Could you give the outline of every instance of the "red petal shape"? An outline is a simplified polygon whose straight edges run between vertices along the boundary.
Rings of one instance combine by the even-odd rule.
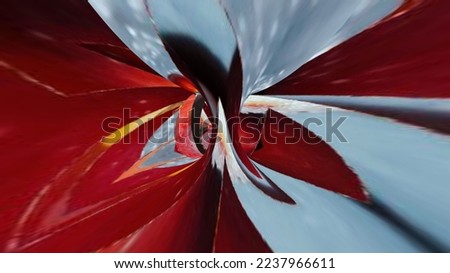
[[[184,173],[184,179],[187,180],[195,181],[192,187],[174,205],[161,215],[129,237],[101,250],[103,252],[210,252],[213,250],[214,233],[217,219],[217,212],[220,189],[221,173],[210,164],[197,164],[201,169],[197,168],[197,173]],[[209,162],[210,160],[212,148],[200,161]],[[194,176],[199,178],[192,179]]]
[[[250,157],[260,164],[279,172],[304,181],[325,189],[346,195],[360,201],[368,201],[368,198],[363,189],[362,183],[356,174],[349,168],[341,157],[324,141],[306,128],[289,118],[269,108],[266,118],[262,143],[262,148],[254,152]]]
[[[53,0],[38,1],[32,0],[23,0],[19,1],[13,0],[3,0],[0,9],[0,20],[1,31],[12,30],[20,35],[31,34],[44,38],[52,37],[57,41],[74,43],[79,42],[94,42],[124,46],[120,39],[116,36],[99,16],[92,8],[87,0],[65,0],[67,1]]]
[[[31,82],[46,88],[50,92],[63,96],[93,92],[100,92],[124,89],[150,87],[175,87],[172,83],[160,77],[114,60],[78,46],[53,40],[48,40],[27,36],[17,36],[13,34],[2,34],[0,40],[0,68],[12,71],[22,78],[22,80]]]
[[[99,141],[107,133],[102,130],[102,122],[109,117],[117,117],[122,123],[123,108],[130,108],[133,116],[141,116],[145,113],[184,99],[189,93],[177,88],[159,88],[133,89],[126,92],[109,92],[70,97],[62,97],[47,91],[45,87],[24,80],[13,71],[0,69],[0,88],[6,91],[0,93],[1,108],[0,113],[4,120],[1,126],[0,143],[2,151],[0,158],[2,183],[0,183],[2,216],[3,223],[0,227],[0,247],[10,246],[14,230],[19,224],[22,217],[28,217],[27,209],[35,198],[48,187],[64,179],[63,186],[48,192],[59,197],[63,191],[67,190],[67,183],[76,185],[76,178],[84,178],[85,171],[82,164],[74,169],[73,165],[81,158],[86,162],[84,168],[90,166],[89,162],[98,159],[98,156],[110,156],[100,150],[93,150],[91,154],[84,155],[91,146]],[[137,159],[145,143],[138,145],[128,145],[129,152],[135,155],[127,154],[116,154],[110,157],[111,161],[99,166],[94,165],[92,170],[99,173],[110,173],[112,177],[101,177],[104,183],[113,181],[112,163],[119,163],[113,169],[121,169],[117,166],[127,166]],[[83,191],[91,191],[91,195],[77,195],[69,208],[78,208],[84,204],[89,204],[113,195],[113,190],[105,190],[90,179],[85,179],[85,185],[93,184]],[[21,239],[31,240],[40,232],[47,232],[31,221],[28,225],[30,233]],[[69,168],[81,171],[73,177],[60,178]],[[128,188],[142,183],[145,176],[140,176],[135,180],[127,182]],[[39,210],[48,214],[58,206],[43,206]],[[55,250],[51,245],[40,245],[40,251]],[[75,246],[71,251],[81,251],[80,246]],[[45,221],[34,215],[35,221]],[[71,221],[76,221],[77,217],[71,217]],[[86,243],[85,247],[94,247]],[[15,247],[7,249],[17,251]],[[56,222],[63,218],[55,218]],[[116,219],[111,218],[115,223]]]
[[[92,207],[88,207],[80,213],[76,211],[71,214],[63,215],[60,219],[56,214],[44,215],[52,222],[58,224],[33,232],[26,230],[27,237],[25,242],[29,241],[29,245],[19,250],[27,252],[88,252],[97,250],[127,236],[149,222],[172,206],[177,200],[183,196],[193,183],[191,176],[196,175],[202,168],[189,169],[184,172],[154,180],[134,190],[123,193]],[[148,181],[144,174],[140,178]],[[54,206],[62,203],[51,202]],[[51,210],[53,206],[47,206],[47,210]],[[30,227],[36,227],[32,223],[28,223]]]
[[[62,1],[50,0],[44,5],[39,2],[26,0],[24,1],[7,1],[0,6],[0,69],[13,71],[24,80],[46,88],[50,92],[63,96],[121,89],[149,87],[175,87],[173,83],[158,76],[131,66],[125,63],[136,65],[138,61],[130,55],[125,60],[123,54],[124,64],[85,48],[79,44],[92,44],[109,45],[117,50],[124,47],[105,24],[92,9],[86,1]]]
[[[266,253],[273,252],[256,229],[254,225],[248,217],[237,196],[229,176],[227,168],[225,168],[222,188],[220,201],[219,212],[214,245],[214,252],[223,252],[230,253],[234,252],[259,253]]]
[[[199,121],[194,119],[194,112],[202,109],[194,109],[196,102],[199,98],[200,94],[194,94],[189,97],[183,104],[180,108],[177,123],[175,129],[175,150],[179,153],[192,158],[200,158],[203,154],[199,151],[198,146],[196,143],[197,139],[194,139],[194,126],[199,126]]]
[[[264,121],[262,117],[257,116],[253,114],[241,114],[239,117],[239,122],[234,125],[237,125],[230,130],[238,130],[239,142],[243,150],[248,154],[252,153],[257,147],[259,143],[261,137]]]
[[[305,94],[312,95],[394,96],[405,97],[442,98],[450,98],[450,46],[450,35],[442,35],[447,32],[450,25],[450,17],[446,15],[450,7],[450,2],[445,0],[428,0],[419,3],[406,13],[379,24],[373,28],[369,29],[337,47],[309,62],[283,81],[268,90],[262,94],[293,95]]]

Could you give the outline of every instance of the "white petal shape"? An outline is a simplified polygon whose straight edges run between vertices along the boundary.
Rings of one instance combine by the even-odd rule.
[[[399,230],[376,215],[369,212],[353,200],[270,170],[260,165],[257,166],[265,173],[296,201],[297,205],[291,205],[274,200],[255,187],[245,176],[240,169],[232,153],[226,156],[227,167],[230,173],[230,177],[239,199],[249,217],[264,239],[275,252],[419,252],[426,251],[412,241]]]
[[[400,230],[396,229],[393,225],[369,211],[353,200],[273,171],[259,164],[254,163],[286,193],[296,201],[296,205],[287,204],[273,199],[254,186],[245,175],[239,165],[228,139],[228,131],[226,126],[218,130],[223,133],[222,144],[224,148],[227,167],[231,180],[239,199],[247,214],[264,239],[275,252],[422,252],[426,250],[414,242]],[[302,104],[307,109],[315,111],[323,106],[293,101],[297,107]],[[219,103],[219,119],[224,120],[223,110]],[[262,96],[252,96],[254,103],[259,98],[264,100]],[[275,99],[275,104],[285,100]]]
[[[144,163],[140,166],[143,168],[151,166],[160,167],[169,167],[182,165],[190,163],[196,160],[186,156],[179,153],[175,151],[175,126],[177,122],[178,116],[178,111],[165,122],[156,130],[152,136],[148,141],[141,154],[141,158],[142,158],[152,153],[152,155],[146,159]]]
[[[450,169],[450,138],[415,126],[407,125],[390,119],[334,108],[332,121],[338,120],[341,116],[347,119],[338,129],[349,142],[342,142],[334,136],[329,143],[344,159],[349,166],[357,173],[372,196],[378,200],[417,231],[427,237],[445,251],[450,250],[450,238],[447,233],[450,225],[450,189],[449,185]],[[286,113],[284,114],[303,124],[307,119],[316,118],[326,123],[325,105],[322,111]],[[327,126],[309,126],[308,129],[325,139],[327,138]]]
[[[281,1],[265,0],[223,0],[221,1],[227,12],[236,35],[243,65],[243,93],[244,97],[262,90],[282,80],[311,59],[335,46],[367,28],[393,11],[401,4],[402,0],[285,0]]]
[[[387,107],[400,109],[405,111],[410,110],[415,110],[420,109],[438,112],[445,114],[450,115],[450,99],[419,98],[388,97],[382,96],[333,96],[335,95],[325,96],[304,95],[300,96],[277,96],[277,97],[289,100],[296,100],[321,104],[326,104],[335,105],[339,107],[366,106],[368,107],[377,106]]]
[[[151,18],[147,10],[144,0],[89,0],[90,4],[114,32],[138,57],[153,69],[162,76],[167,78],[173,74],[181,75],[178,69],[171,59],[164,46],[155,29]]]
[[[178,35],[191,38],[204,46],[220,61],[224,68],[228,71],[234,53],[236,49],[236,41],[231,27],[222,6],[215,0],[197,0],[193,1],[177,0],[146,0],[152,16],[155,22],[156,27],[161,36],[170,35]]]

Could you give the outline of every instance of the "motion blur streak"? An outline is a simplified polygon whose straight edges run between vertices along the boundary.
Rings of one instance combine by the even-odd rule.
[[[450,2],[445,0],[168,0],[162,1],[150,0],[4,0],[0,6],[0,179],[0,251],[9,252],[450,252],[450,125],[450,36],[446,35],[450,26]]]

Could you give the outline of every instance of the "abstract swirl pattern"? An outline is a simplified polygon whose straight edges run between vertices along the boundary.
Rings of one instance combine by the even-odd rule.
[[[0,7],[0,96],[1,100],[0,149],[0,249],[4,252],[448,252],[450,248],[450,36],[446,34],[450,26],[450,2],[446,0],[186,0],[73,0],[59,1],[5,0]]]

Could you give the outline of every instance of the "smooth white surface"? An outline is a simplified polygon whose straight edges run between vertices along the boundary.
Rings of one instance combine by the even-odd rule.
[[[359,176],[367,189],[373,196],[398,215],[425,237],[436,241],[445,249],[450,249],[449,229],[450,225],[450,179],[450,138],[421,128],[400,123],[393,120],[336,108],[333,108],[333,120],[343,117],[347,118],[340,128],[341,132],[349,142],[345,143],[334,137],[329,144]],[[264,197],[249,185],[242,186],[237,184],[238,195],[257,227],[278,251],[414,251],[415,247],[402,243],[394,244],[393,236],[404,236],[391,227],[383,234],[381,229],[375,225],[377,218],[366,211],[366,215],[359,215],[359,209],[353,202],[343,201],[344,197],[268,170],[267,174],[281,187],[301,201],[296,213],[289,213],[290,208],[282,209],[280,204]],[[279,111],[301,123],[310,118],[316,118],[326,122],[325,112],[328,107],[306,102],[275,99],[272,103],[273,109]],[[310,126],[309,129],[322,138],[326,139],[326,126]],[[260,96],[252,96],[250,101],[259,101]],[[276,236],[277,233],[290,234],[290,236]],[[264,214],[260,213],[260,207],[264,207]],[[254,108],[263,112],[262,107]],[[286,107],[291,102],[294,107]],[[308,214],[307,209],[311,211],[308,221]],[[393,242],[385,244],[383,240]]]
[[[280,1],[266,0],[220,0],[227,12],[234,29],[243,64],[243,79],[244,97],[267,88],[283,79],[307,62],[371,26],[397,8],[404,1],[400,0],[284,0]]]
[[[144,0],[89,0],[90,4],[117,36],[143,61],[163,77],[167,77],[172,74],[181,74],[169,55],[157,33],[152,20],[147,11]]]

